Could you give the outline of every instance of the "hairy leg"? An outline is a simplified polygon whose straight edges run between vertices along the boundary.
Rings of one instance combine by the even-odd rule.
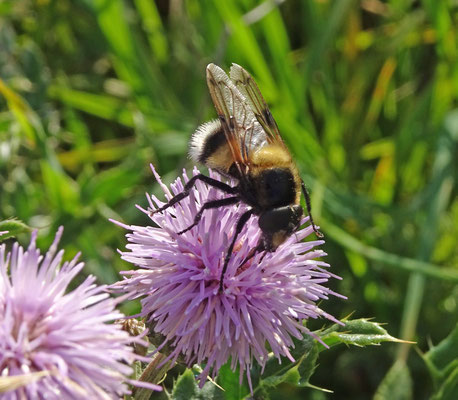
[[[310,220],[313,229],[317,237],[322,238],[325,236],[317,229],[312,217],[311,210],[311,205],[310,196],[306,186],[304,182],[302,180],[301,184],[303,193],[305,198],[307,210]]]
[[[254,214],[254,210],[250,209],[243,214],[238,220],[232,241],[227,251],[224,261],[222,272],[220,278],[220,282],[219,291],[222,292],[223,288],[224,278],[228,265],[228,263],[232,255],[233,250],[236,240],[238,236],[241,232],[244,226],[252,215]]]
[[[199,223],[205,210],[207,210],[215,208],[222,207],[238,203],[240,201],[238,197],[229,197],[227,198],[209,201],[203,204],[203,205],[199,211],[195,216],[193,223],[185,229],[177,233],[180,235],[190,230]]]
[[[251,249],[251,250],[240,266],[242,266],[252,258],[258,253],[264,251],[266,251],[265,245],[263,240],[261,239],[257,246]],[[262,259],[264,257],[263,255]]]
[[[195,184],[199,180],[200,180],[215,188],[220,190],[228,194],[237,194],[237,188],[229,186],[225,183],[212,178],[202,174],[198,174],[190,179],[185,185],[183,191],[175,196],[171,199],[163,206],[157,209],[150,212],[150,216],[163,211],[177,203],[185,198],[189,195],[191,189]]]

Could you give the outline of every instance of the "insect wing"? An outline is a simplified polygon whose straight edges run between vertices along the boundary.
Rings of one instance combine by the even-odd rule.
[[[240,169],[242,166],[249,167],[249,152],[253,142],[257,142],[256,146],[266,141],[265,135],[254,114],[249,104],[224,71],[219,67],[213,64],[209,64],[207,68],[207,81],[210,93],[217,112],[228,144],[230,148],[233,159]]]
[[[273,143],[285,145],[282,139],[277,125],[260,91],[252,76],[242,67],[236,64],[233,64],[230,70],[230,77],[234,84],[246,99],[257,120],[262,127],[269,143]]]

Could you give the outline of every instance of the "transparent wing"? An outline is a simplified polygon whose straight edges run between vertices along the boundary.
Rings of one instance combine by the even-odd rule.
[[[282,146],[286,147],[282,139],[277,125],[257,85],[251,75],[242,67],[236,64],[233,64],[230,70],[230,77],[239,91],[246,99],[256,119],[264,131],[268,142],[271,143],[281,144]]]
[[[241,173],[244,166],[249,167],[251,149],[258,148],[266,143],[268,140],[264,131],[258,121],[245,97],[237,88],[225,72],[219,67],[210,63],[207,67],[207,82],[211,96],[217,112],[228,144],[230,148],[233,159]]]

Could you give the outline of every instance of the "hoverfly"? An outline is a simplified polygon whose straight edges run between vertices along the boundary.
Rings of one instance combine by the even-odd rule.
[[[232,65],[229,76],[216,64],[209,64],[206,70],[207,82],[212,100],[219,118],[201,125],[191,137],[189,151],[190,158],[228,177],[235,178],[238,183],[235,187],[202,174],[192,177],[186,184],[183,191],[172,198],[163,206],[153,211],[152,214],[164,211],[188,196],[195,182],[199,180],[227,194],[226,198],[206,202],[195,216],[194,223],[177,234],[182,234],[197,225],[206,210],[235,204],[241,201],[251,207],[242,214],[237,222],[235,232],[224,259],[219,288],[222,292],[225,273],[238,236],[251,216],[255,215],[259,216],[258,223],[262,233],[261,241],[250,253],[249,258],[261,251],[273,252],[294,232],[299,228],[303,210],[300,204],[301,189],[305,197],[307,209],[313,229],[318,237],[324,236],[316,229],[311,213],[310,197],[287,148],[281,137],[276,123],[267,105],[251,75],[243,68],[236,64]]]

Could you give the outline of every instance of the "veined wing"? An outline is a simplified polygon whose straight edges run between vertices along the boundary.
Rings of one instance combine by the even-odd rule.
[[[286,147],[282,139],[277,125],[260,91],[252,76],[242,67],[234,63],[230,70],[230,77],[236,87],[246,99],[257,120],[262,127],[269,143],[281,144],[282,146]]]
[[[236,87],[232,81],[222,69],[214,64],[207,65],[207,84],[229,147],[235,164],[239,168],[239,172],[243,175],[249,167],[250,161],[250,149],[259,147],[268,141],[265,133],[258,121],[245,97]]]

